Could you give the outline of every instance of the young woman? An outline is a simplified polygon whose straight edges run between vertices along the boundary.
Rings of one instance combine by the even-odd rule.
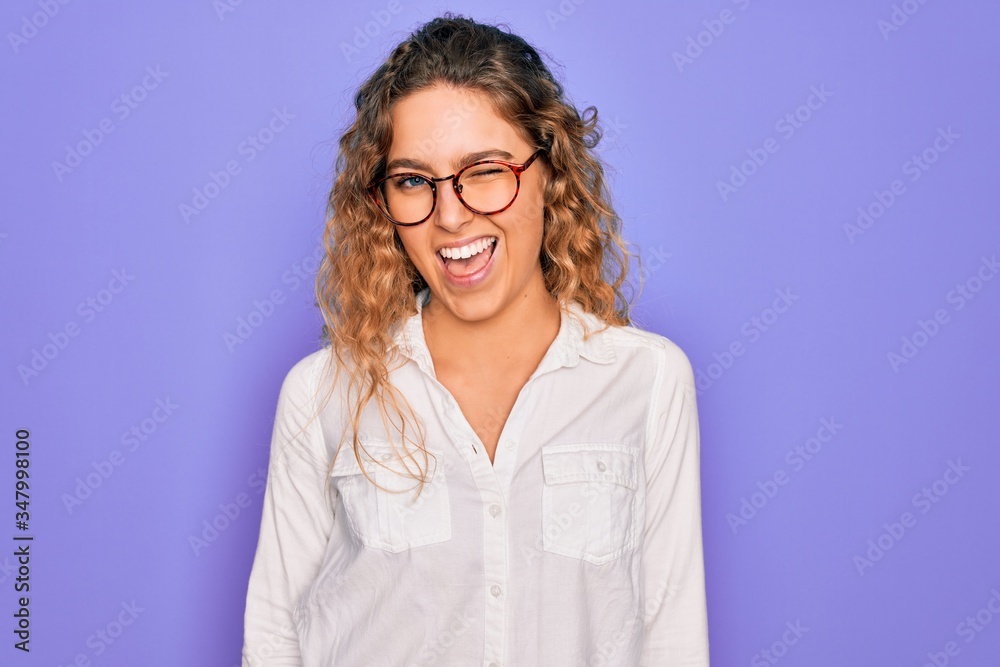
[[[259,539],[247,596],[243,665],[329,667],[638,665],[706,667],[709,663],[700,509],[699,436],[693,372],[685,354],[667,338],[631,327],[623,291],[629,260],[596,156],[596,111],[576,112],[533,47],[509,32],[447,14],[428,23],[399,45],[356,94],[356,120],[342,138],[326,236],[327,254],[317,282],[329,345],[297,362],[281,385]]]

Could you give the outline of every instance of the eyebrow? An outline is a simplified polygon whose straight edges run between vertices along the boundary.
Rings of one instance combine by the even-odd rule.
[[[472,152],[466,154],[452,162],[452,168],[456,171],[464,166],[481,160],[490,159],[498,159],[510,161],[514,159],[512,154],[503,150],[494,148],[480,151]],[[410,158],[397,158],[386,165],[386,173],[390,173],[394,170],[402,168],[421,170],[427,172],[432,172],[431,167],[422,161]]]

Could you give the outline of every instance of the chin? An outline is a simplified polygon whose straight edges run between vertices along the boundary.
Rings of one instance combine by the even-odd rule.
[[[501,305],[492,291],[487,291],[475,293],[456,293],[445,288],[444,292],[436,291],[431,287],[433,298],[439,300],[444,309],[451,313],[455,318],[469,322],[484,321],[494,316],[501,310]]]

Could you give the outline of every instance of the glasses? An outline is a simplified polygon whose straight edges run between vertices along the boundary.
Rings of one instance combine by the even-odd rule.
[[[481,160],[465,166],[453,175],[437,178],[409,172],[392,174],[373,182],[369,187],[369,191],[382,213],[394,224],[404,226],[421,224],[431,217],[436,207],[437,199],[437,183],[450,179],[457,198],[468,210],[481,215],[493,215],[508,209],[514,202],[519,192],[521,175],[546,149],[538,149],[523,165],[500,160]]]

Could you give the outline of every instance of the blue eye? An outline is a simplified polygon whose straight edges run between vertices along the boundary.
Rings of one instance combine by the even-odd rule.
[[[392,180],[396,188],[401,189],[414,189],[419,188],[427,184],[428,182],[426,178],[416,175],[403,175]]]

